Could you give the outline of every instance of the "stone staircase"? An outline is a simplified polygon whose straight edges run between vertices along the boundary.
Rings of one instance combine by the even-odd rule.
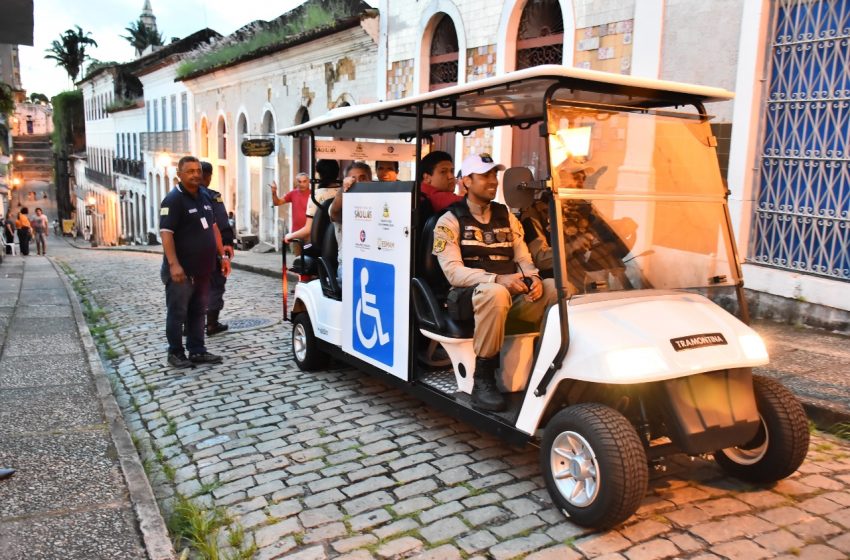
[[[33,180],[51,182],[53,181],[54,161],[51,142],[49,136],[44,135],[13,136],[13,162],[16,175],[20,176],[23,181],[29,181]],[[23,161],[17,161],[18,155],[23,155]]]

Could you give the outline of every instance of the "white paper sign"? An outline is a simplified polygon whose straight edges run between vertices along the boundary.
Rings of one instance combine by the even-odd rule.
[[[381,161],[412,161],[415,157],[415,144],[348,141],[331,141],[317,140],[315,144],[316,159],[358,160]]]
[[[362,193],[356,187],[345,193],[343,200],[342,263],[343,270],[342,281],[343,295],[342,344],[343,350],[401,379],[408,380],[410,281],[410,223],[412,182],[368,183]]]

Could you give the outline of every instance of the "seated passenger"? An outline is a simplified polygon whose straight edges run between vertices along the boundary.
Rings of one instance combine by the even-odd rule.
[[[450,300],[454,301],[460,319],[464,316],[462,309],[471,310],[475,325],[473,343],[476,359],[472,400],[473,406],[482,410],[500,411],[505,409],[506,401],[497,388],[495,378],[500,365],[500,353],[504,340],[506,321],[510,318],[539,324],[548,305],[556,302],[556,291],[553,279],[542,281],[525,245],[522,226],[504,205],[493,202],[498,188],[497,171],[506,169],[486,154],[469,156],[462,162],[463,180],[467,190],[466,198],[448,208],[435,226],[433,251],[451,287]]]
[[[342,278],[342,241],[343,203],[344,193],[348,191],[356,182],[370,182],[373,180],[372,171],[367,163],[360,161],[355,161],[347,166],[341,189],[336,193],[334,200],[329,209],[329,215],[335,226],[335,234],[337,239],[338,253],[337,281],[341,286]]]
[[[319,179],[319,184],[315,192],[315,197],[319,204],[329,199],[334,197],[340,188],[338,180],[339,172],[339,163],[335,160],[328,160],[324,159],[316,161],[316,173]],[[304,227],[308,233],[311,231],[313,218],[318,210],[316,203],[311,195],[307,203],[306,218]],[[295,236],[290,236],[290,240],[294,237]]]
[[[398,180],[399,165],[398,161],[376,161],[376,167],[375,169],[378,181],[385,182],[390,182]]]
[[[463,197],[454,193],[456,183],[454,173],[453,161],[451,155],[443,151],[433,151],[425,156],[421,161],[420,186],[421,192],[430,203],[434,213],[439,214],[447,207],[463,199]]]

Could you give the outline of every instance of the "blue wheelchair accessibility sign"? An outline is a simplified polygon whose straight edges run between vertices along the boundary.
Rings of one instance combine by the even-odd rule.
[[[355,258],[352,267],[353,287],[352,347],[356,351],[389,366],[393,365],[394,351],[393,347],[394,319],[394,294],[395,266],[385,263]]]

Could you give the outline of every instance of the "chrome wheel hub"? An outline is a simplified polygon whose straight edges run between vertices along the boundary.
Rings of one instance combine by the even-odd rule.
[[[299,323],[294,326],[292,344],[293,342],[293,351],[295,356],[298,361],[302,362],[306,359],[307,351],[307,337],[305,329],[303,325]]]
[[[598,495],[600,480],[599,466],[592,448],[584,437],[575,432],[565,431],[558,435],[553,443],[550,454],[550,467],[557,487],[562,496],[571,504],[577,507],[585,507],[591,504]]]

